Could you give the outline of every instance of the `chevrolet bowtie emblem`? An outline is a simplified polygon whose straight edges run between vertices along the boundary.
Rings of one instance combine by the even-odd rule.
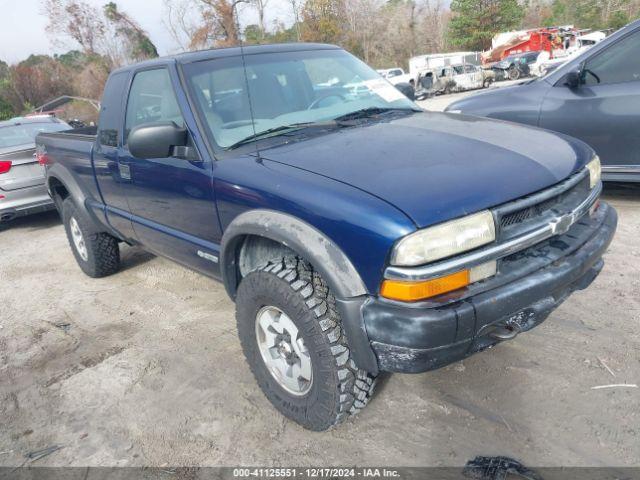
[[[553,235],[560,235],[566,233],[574,223],[574,218],[573,214],[568,214],[556,218],[551,221],[550,224]]]

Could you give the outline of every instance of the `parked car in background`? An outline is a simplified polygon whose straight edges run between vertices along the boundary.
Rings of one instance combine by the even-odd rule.
[[[423,99],[434,95],[439,92],[435,91],[438,87],[437,83],[438,73],[442,68],[424,68],[417,76],[417,80],[415,88],[415,99]]]
[[[37,136],[38,154],[47,166],[48,188],[62,214],[70,247],[81,269],[92,278],[114,274],[119,268],[119,242],[132,243],[222,281],[236,305],[237,330],[245,357],[262,391],[279,411],[308,429],[324,430],[365,408],[380,371],[415,373],[436,369],[512,338],[539,325],[573,291],[587,288],[603,267],[602,256],[613,237],[617,220],[615,209],[600,200],[599,160],[584,142],[549,132],[504,122],[423,111],[361,61],[336,46],[298,43],[202,51],[148,61],[113,71],[107,81],[96,134],[47,133]],[[356,77],[364,88],[353,89]]]
[[[511,80],[516,80],[520,78],[530,76],[530,65],[536,62],[540,52],[536,51],[537,52],[528,52],[511,55],[498,62],[491,67],[503,78],[507,78]]]
[[[490,70],[486,70],[476,65],[470,64],[457,64],[430,71],[425,71],[420,74],[416,91],[417,98],[428,96],[431,94],[445,94],[488,87],[495,79],[495,74]]]
[[[41,132],[52,132],[69,130],[70,126],[64,122],[48,115],[20,117],[0,122],[0,222],[5,222],[24,215],[54,208],[53,203],[47,192],[45,185],[45,170],[43,166],[38,164],[35,154],[35,136]]]
[[[411,74],[406,74],[403,69],[399,67],[388,69],[382,69],[376,70],[380,75],[394,85],[402,83],[409,83],[410,85],[415,86],[415,80]]]
[[[541,77],[551,72],[583,52],[576,50],[571,54],[560,57],[550,58],[549,52],[541,52],[536,61],[529,65],[531,76]]]
[[[509,87],[497,89],[457,101],[448,106],[447,111],[496,118],[533,125],[560,132],[583,140],[595,149],[601,159],[604,181],[640,181],[640,21],[635,21],[571,60],[546,76]]]

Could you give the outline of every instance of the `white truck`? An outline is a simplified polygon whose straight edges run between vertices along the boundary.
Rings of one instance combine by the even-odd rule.
[[[406,74],[402,68],[398,67],[387,69],[382,69],[376,70],[380,75],[394,85],[397,85],[401,83],[408,83],[415,87],[415,78],[410,74]]]
[[[409,59],[409,69],[410,75],[414,78],[425,71],[433,69],[441,69],[453,65],[466,64],[481,65],[481,58],[479,52],[455,52],[451,53],[440,53],[421,55],[413,57]]]

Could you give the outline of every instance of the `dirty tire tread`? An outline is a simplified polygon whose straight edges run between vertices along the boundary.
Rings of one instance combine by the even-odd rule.
[[[108,233],[96,231],[95,227],[92,222],[88,219],[85,213],[78,209],[71,198],[64,199],[62,210],[62,216],[65,229],[73,254],[84,273],[93,278],[102,278],[116,273],[120,267],[120,256],[118,240]],[[70,230],[69,223],[71,217],[75,218],[83,234],[88,254],[88,261],[83,260],[76,250]]]
[[[255,275],[267,274],[274,275],[287,283],[291,293],[298,296],[313,315],[322,337],[320,341],[322,348],[331,358],[331,367],[335,388],[332,393],[323,388],[322,394],[332,395],[330,412],[320,420],[309,415],[304,422],[297,418],[293,418],[280,408],[266,390],[265,393],[271,402],[284,414],[311,430],[325,430],[344,421],[349,417],[356,414],[366,406],[373,394],[377,378],[364,370],[358,368],[351,356],[351,352],[341,324],[340,316],[336,308],[335,298],[322,277],[305,261],[298,257],[287,257],[277,261],[268,263],[256,271],[248,274],[241,283],[236,300],[237,311],[241,310],[245,293],[243,283]],[[264,389],[260,376],[259,366],[250,361],[249,365],[260,386]],[[247,358],[250,347],[244,335],[239,336]],[[240,320],[237,331],[241,332]]]

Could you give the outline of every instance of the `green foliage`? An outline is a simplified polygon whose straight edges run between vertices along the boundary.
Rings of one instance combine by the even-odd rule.
[[[14,110],[12,106],[3,96],[10,86],[9,71],[9,67],[7,63],[0,60],[0,121],[5,120],[12,118],[15,114]]]
[[[137,36],[136,42],[134,43],[132,51],[133,55],[137,58],[155,58],[159,56],[156,46],[152,42],[149,37],[144,34],[137,32],[136,36]]]
[[[16,112],[14,107],[8,99],[11,89],[11,67],[5,62],[0,59],[0,121],[9,119],[15,116]]]
[[[259,44],[263,42],[263,38],[264,36],[261,28],[256,24],[250,24],[245,27],[244,32],[244,41],[248,44]]]
[[[269,34],[271,39],[272,39],[273,43],[277,43],[296,42],[298,39],[298,34],[295,26],[291,26],[293,27],[278,29],[276,32]]]
[[[84,53],[78,50],[72,50],[62,54],[54,54],[54,58],[58,61],[63,65],[70,68],[77,69],[84,67],[91,60],[91,56]]]
[[[302,40],[308,42],[314,42],[340,44],[345,35],[344,14],[344,5],[341,0],[307,0],[302,10],[302,17],[301,32]]]
[[[552,25],[573,24],[580,28],[600,29],[607,28],[619,29],[631,21],[629,14],[631,4],[631,0],[621,0],[617,2],[614,9],[607,3],[611,0],[553,0],[551,16],[545,20],[545,25]]]
[[[125,13],[118,10],[116,2],[111,2],[104,5],[104,12],[106,19],[114,25],[117,34],[127,40],[129,51],[129,56],[134,60],[140,60],[158,57],[157,49],[144,30],[133,20]]]
[[[15,116],[15,112],[13,111],[13,107],[3,98],[0,95],[0,121],[5,120],[7,120]]]
[[[31,67],[43,64],[45,62],[52,58],[47,55],[32,54],[25,60],[21,61],[18,65],[21,66]]]
[[[284,43],[297,41],[297,34],[295,26],[289,28],[279,27],[274,32],[263,32],[259,26],[255,24],[246,25],[243,35],[245,44],[261,44]]]
[[[497,33],[512,30],[519,27],[524,15],[524,9],[519,5],[518,0],[452,0],[450,8],[453,15],[449,27],[449,36],[452,46],[473,50],[485,50],[491,47],[491,39]]]
[[[616,30],[621,28],[631,21],[631,19],[627,13],[622,11],[615,11],[610,17],[608,21],[608,27]]]
[[[7,63],[1,60],[0,61],[0,84],[1,84],[3,80],[7,79],[9,75],[9,67]]]

